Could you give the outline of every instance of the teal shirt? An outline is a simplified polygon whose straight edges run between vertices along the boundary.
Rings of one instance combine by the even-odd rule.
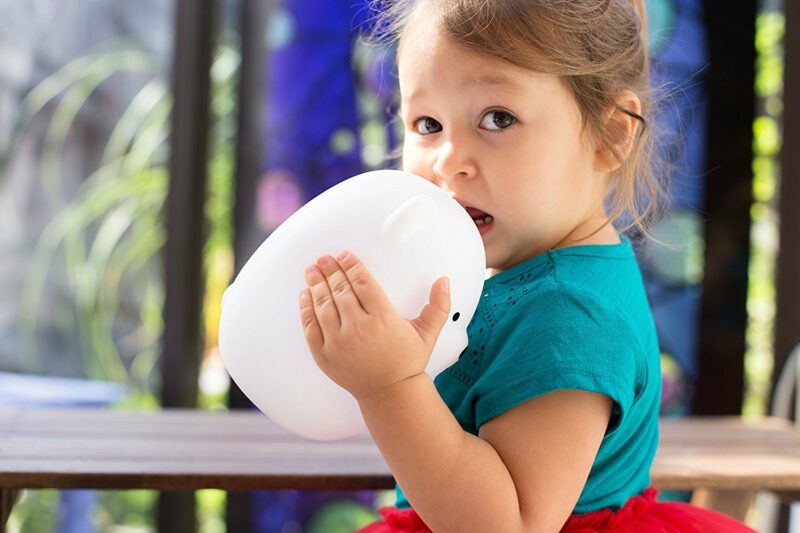
[[[616,509],[650,485],[649,471],[658,442],[658,414],[661,392],[660,355],[656,331],[631,243],[623,237],[621,244],[576,246],[549,251],[486,279],[481,300],[468,329],[469,343],[457,362],[434,379],[436,388],[464,430],[475,435],[484,423],[529,399],[561,389],[585,390],[605,394],[613,400],[612,416],[584,488],[573,512],[582,513],[608,508]],[[405,508],[410,506],[398,485],[396,507]]]

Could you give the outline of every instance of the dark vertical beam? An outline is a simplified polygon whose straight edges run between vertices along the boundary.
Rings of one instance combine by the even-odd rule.
[[[237,274],[261,241],[255,221],[257,183],[263,167],[263,103],[265,99],[265,89],[266,55],[264,45],[267,16],[272,4],[272,0],[241,0],[239,5],[241,46],[241,62],[239,83],[238,116],[235,169],[234,248],[235,270]],[[251,523],[252,509],[249,492],[228,492],[226,519],[227,531],[246,532],[253,529]],[[252,404],[235,384],[231,382],[228,401],[229,407],[233,409],[253,408]]]
[[[196,408],[199,365],[202,354],[202,343],[200,326],[202,283],[202,250],[205,239],[204,208],[206,192],[211,51],[214,38],[215,0],[176,0],[174,53],[172,77],[173,105],[171,125],[169,172],[170,182],[166,204],[167,238],[165,249],[165,283],[166,289],[162,362],[162,406],[167,407]],[[181,531],[190,532],[195,530],[194,493],[161,493],[158,509],[158,531]]]
[[[740,414],[743,397],[746,314],[747,273],[749,259],[750,209],[752,202],[752,127],[755,110],[754,76],[755,72],[755,37],[756,0],[738,0],[734,2],[707,0],[704,4],[708,32],[710,61],[706,81],[708,93],[708,130],[707,149],[706,212],[709,219],[705,229],[705,274],[702,296],[697,387],[693,403],[693,412],[697,414]]]
[[[18,498],[20,490],[2,488],[0,491],[0,531],[5,531],[6,525]]]
[[[166,283],[164,347],[162,362],[163,385],[161,394],[164,407],[196,407],[198,374],[202,345],[200,322],[202,283],[201,259],[206,230],[204,214],[206,195],[210,81],[209,74],[213,36],[212,19],[214,0],[177,0],[177,22],[173,72],[173,106],[169,169],[170,183],[166,205],[168,235],[165,249]]]
[[[773,380],[774,385],[791,349],[800,341],[800,2],[789,0],[784,3],[786,27],[784,42],[784,78],[783,145],[781,155],[781,177],[779,207],[780,230],[779,251],[777,263],[775,338],[775,362]]]
[[[236,207],[234,211],[234,242],[235,270],[237,274],[264,238],[256,223],[256,188],[265,163],[263,159],[264,105],[268,88],[266,84],[267,55],[264,38],[268,17],[276,0],[242,0],[240,13],[241,43],[241,59],[235,171],[235,191]]]

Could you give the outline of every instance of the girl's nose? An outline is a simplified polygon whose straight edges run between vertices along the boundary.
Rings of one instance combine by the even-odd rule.
[[[441,144],[437,152],[436,159],[433,166],[433,171],[438,181],[442,181],[449,185],[456,179],[473,178],[476,174],[477,168],[472,155],[467,148],[462,145],[456,145],[453,141],[447,140]],[[441,186],[441,182],[436,184]]]

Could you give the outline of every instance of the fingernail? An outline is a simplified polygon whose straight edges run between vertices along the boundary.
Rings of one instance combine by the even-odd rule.
[[[322,266],[329,266],[332,262],[331,257],[326,255],[327,256],[323,256],[318,259],[318,263]]]
[[[316,265],[311,265],[306,268],[306,273],[307,275],[312,277],[318,274],[319,270]]]
[[[449,278],[444,278],[444,280],[442,283],[442,289],[444,292],[448,292],[450,289],[450,282]]]
[[[341,251],[337,256],[337,260],[342,261],[346,260],[349,256],[348,252],[346,251]]]
[[[305,302],[308,301],[309,297],[309,293],[308,289],[304,289],[300,291],[299,298],[301,302]]]

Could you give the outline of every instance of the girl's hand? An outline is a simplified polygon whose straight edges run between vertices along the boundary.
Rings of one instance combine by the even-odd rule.
[[[306,340],[316,362],[322,371],[356,398],[361,399],[401,381],[424,372],[439,334],[449,316],[450,306],[449,279],[441,278],[432,285],[430,300],[416,319],[408,320],[400,316],[379,285],[360,260],[351,253],[343,252],[336,259],[326,254],[305,270],[306,288],[300,294],[301,319]]]

